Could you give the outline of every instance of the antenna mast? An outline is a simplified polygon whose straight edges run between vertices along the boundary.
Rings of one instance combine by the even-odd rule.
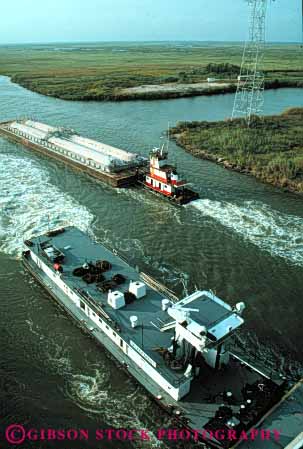
[[[238,81],[237,91],[235,97],[232,118],[239,116],[244,116],[248,125],[250,125],[252,115],[256,115],[263,112],[264,96],[264,74],[260,71],[260,66],[263,56],[265,44],[265,33],[266,13],[268,0],[247,0],[250,9],[249,18],[249,37],[245,44],[242,60],[241,70]]]
[[[168,122],[167,138],[167,152],[168,154],[169,147],[170,131],[170,123]]]

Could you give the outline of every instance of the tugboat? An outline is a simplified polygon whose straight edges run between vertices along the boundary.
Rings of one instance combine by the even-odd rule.
[[[63,309],[86,331],[105,347],[122,368],[145,388],[158,405],[174,417],[181,429],[180,439],[190,438],[203,441],[219,449],[233,448],[250,434],[280,401],[288,387],[281,373],[268,371],[266,367],[236,353],[233,336],[244,323],[243,313],[246,305],[241,301],[232,307],[210,291],[196,291],[180,299],[164,286],[148,275],[130,266],[125,260],[102,244],[97,243],[86,234],[74,227],[66,227],[33,237],[25,242],[26,249],[23,253],[23,263],[29,271]],[[167,435],[157,433],[157,439],[165,439]],[[251,436],[256,439],[256,432]]]
[[[150,162],[149,171],[142,170],[138,177],[139,182],[147,189],[164,197],[174,202],[179,205],[184,205],[199,198],[199,194],[188,187],[188,182],[184,180],[180,179],[175,167],[171,165],[167,164],[168,151],[164,149],[164,145],[160,148],[154,148],[150,153]]]

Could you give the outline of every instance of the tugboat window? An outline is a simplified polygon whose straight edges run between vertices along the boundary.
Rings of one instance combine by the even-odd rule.
[[[85,309],[85,305],[81,300],[80,302],[80,306],[84,311]]]

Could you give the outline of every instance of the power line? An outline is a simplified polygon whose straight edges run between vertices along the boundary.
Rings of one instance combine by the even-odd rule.
[[[264,55],[265,39],[265,33],[266,15],[268,0],[247,0],[250,9],[249,18],[249,36],[244,48],[240,73],[238,80],[237,91],[235,97],[232,118],[239,116],[244,116],[249,127],[252,115],[257,115],[263,111],[264,97],[264,75],[260,67]]]

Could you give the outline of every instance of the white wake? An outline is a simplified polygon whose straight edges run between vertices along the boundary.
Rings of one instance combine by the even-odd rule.
[[[84,230],[88,229],[93,219],[93,215],[84,207],[67,194],[63,193],[51,183],[47,171],[30,159],[24,159],[13,155],[1,154],[0,159],[0,251],[15,256],[21,255],[23,241],[33,234],[46,232],[50,228],[59,227],[66,224],[72,224]]]
[[[297,265],[303,266],[303,218],[286,214],[273,209],[268,205],[255,201],[246,201],[240,206],[229,202],[205,200],[201,199],[190,204],[199,210],[203,215],[214,219],[224,226],[236,232],[250,242],[274,256],[279,256],[288,260]]]

